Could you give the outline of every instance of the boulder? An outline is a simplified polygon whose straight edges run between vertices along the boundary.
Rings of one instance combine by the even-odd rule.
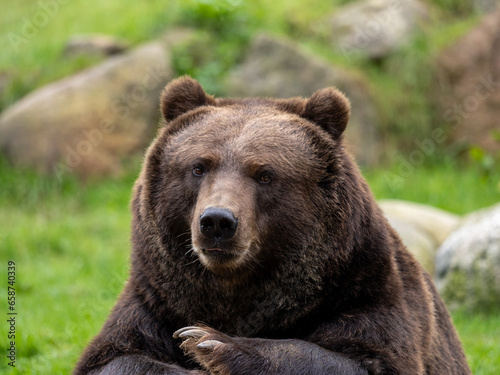
[[[111,57],[101,64],[41,88],[31,93],[4,111],[0,118],[0,149],[14,165],[28,166],[44,172],[54,172],[58,178],[62,178],[68,173],[74,172],[84,178],[95,176],[120,173],[122,169],[121,161],[135,153],[142,153],[157,129],[159,96],[165,84],[174,77],[165,43],[153,42],[138,47],[127,53]]]
[[[437,80],[439,86],[434,91],[445,129],[449,132],[449,141],[462,143],[466,145],[473,145],[487,152],[495,154],[500,151],[500,129],[499,125],[500,111],[500,6],[494,13],[483,17],[479,25],[462,37],[450,47],[444,50],[438,58]]]
[[[438,250],[436,261],[436,285],[448,304],[453,308],[459,307],[473,310],[492,311],[500,311],[500,203],[488,209],[483,210],[466,217],[461,226],[448,237]]]
[[[360,77],[342,68],[333,66],[325,61],[304,51],[297,45],[289,40],[265,35],[258,35],[251,45],[244,61],[230,75],[225,90],[228,96],[240,97],[247,96],[274,97],[284,98],[296,96],[308,97],[316,90],[329,86],[335,86],[346,94],[350,100],[353,108],[350,122],[346,131],[346,137],[350,150],[355,156],[358,162],[365,165],[375,164],[381,151],[376,115],[368,87]]]
[[[409,41],[412,36],[418,28],[419,24],[428,19],[429,15],[427,8],[424,3],[418,0],[363,0],[350,3],[337,10],[334,14],[328,17],[320,26],[321,33],[328,38],[335,48],[348,57],[358,53],[373,59],[378,59],[382,58]]]
[[[433,242],[439,245],[447,238],[449,234],[457,228],[461,220],[460,216],[441,209],[426,205],[407,201],[391,199],[388,199],[379,201],[379,205],[385,214],[403,221],[412,223],[416,227],[420,228],[424,232],[431,238]]]
[[[64,49],[64,54],[68,56],[78,56],[82,55],[87,56],[107,56],[123,52],[128,48],[127,43],[117,38],[108,35],[96,34],[90,34],[86,35],[73,35],[68,41]]]
[[[447,237],[460,223],[460,217],[446,211],[429,206],[412,202],[397,200],[381,200],[379,205],[390,223],[398,233],[407,247],[427,271],[432,275],[435,270],[435,257],[438,248]]]

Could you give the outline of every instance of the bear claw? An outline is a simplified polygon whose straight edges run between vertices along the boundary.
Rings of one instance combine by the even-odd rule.
[[[195,329],[191,330],[185,331],[179,334],[179,338],[194,338],[198,339],[208,334],[207,332],[200,330],[193,330]]]
[[[204,341],[196,345],[197,348],[202,349],[208,349],[212,350],[216,348],[215,347],[222,344],[223,343],[217,340],[206,340],[208,341]]]
[[[173,338],[175,339],[182,338],[186,338],[190,337],[195,338],[200,338],[208,334],[209,333],[203,330],[198,327],[192,326],[187,326],[189,327],[185,327],[178,330],[173,333]]]

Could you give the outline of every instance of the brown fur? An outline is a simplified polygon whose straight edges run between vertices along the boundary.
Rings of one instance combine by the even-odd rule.
[[[86,349],[75,370],[75,374],[142,373],[165,374],[470,374],[464,355],[448,314],[429,277],[408,252],[377,206],[371,193],[350,156],[345,153],[342,138],[350,113],[349,102],[341,93],[331,88],[318,91],[309,99],[215,99],[206,95],[197,81],[184,77],[169,83],[162,97],[162,113],[167,121],[147,153],[142,172],[134,189],[132,236],[133,246],[131,275],[123,293],[101,332]],[[237,232],[231,238],[214,240],[201,234],[200,217],[208,207],[221,207],[234,214],[237,221]],[[173,332],[185,326],[203,324],[192,336],[173,339]]]

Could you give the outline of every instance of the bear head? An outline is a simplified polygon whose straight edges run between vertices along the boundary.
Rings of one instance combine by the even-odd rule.
[[[256,99],[235,100],[214,98],[206,94],[200,84],[191,78],[182,77],[169,84],[164,90],[161,101],[161,109],[166,124],[146,157],[147,163],[145,177],[151,190],[145,197],[152,209],[151,214],[168,248],[174,242],[181,244],[181,251],[192,251],[207,269],[223,278],[241,277],[259,267],[277,261],[276,257],[283,256],[278,250],[284,246],[295,247],[299,244],[304,245],[322,229],[320,215],[325,198],[335,181],[335,171],[342,162],[340,140],[350,115],[350,105],[344,95],[332,88],[320,90],[307,100],[298,98],[284,100]]]
[[[238,295],[258,293],[259,284],[270,290],[280,290],[292,309],[295,298],[316,301],[321,293],[325,278],[338,278],[349,258],[356,242],[361,242],[360,233],[369,232],[361,228],[363,218],[371,216],[358,208],[370,203],[371,194],[359,174],[356,166],[344,149],[341,138],[350,116],[350,103],[343,94],[331,87],[317,91],[310,98],[272,99],[258,98],[236,99],[216,99],[206,94],[199,83],[189,77],[180,77],[166,86],[161,99],[161,110],[164,120],[158,135],[147,152],[142,171],[134,189],[132,238],[134,245],[131,274],[137,285],[150,285],[155,292],[169,299],[177,290],[195,295],[212,296],[214,310],[227,303],[218,298],[239,287]],[[187,304],[181,309],[180,302],[175,306],[195,319],[195,306]],[[184,299],[179,291],[178,300]],[[205,307],[199,307],[200,315]],[[258,299],[254,294],[249,299]]]

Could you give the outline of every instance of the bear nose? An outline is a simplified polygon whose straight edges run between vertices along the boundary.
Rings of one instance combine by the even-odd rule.
[[[200,232],[206,237],[217,240],[229,239],[234,236],[238,225],[238,221],[230,210],[222,208],[208,207],[200,217]]]

